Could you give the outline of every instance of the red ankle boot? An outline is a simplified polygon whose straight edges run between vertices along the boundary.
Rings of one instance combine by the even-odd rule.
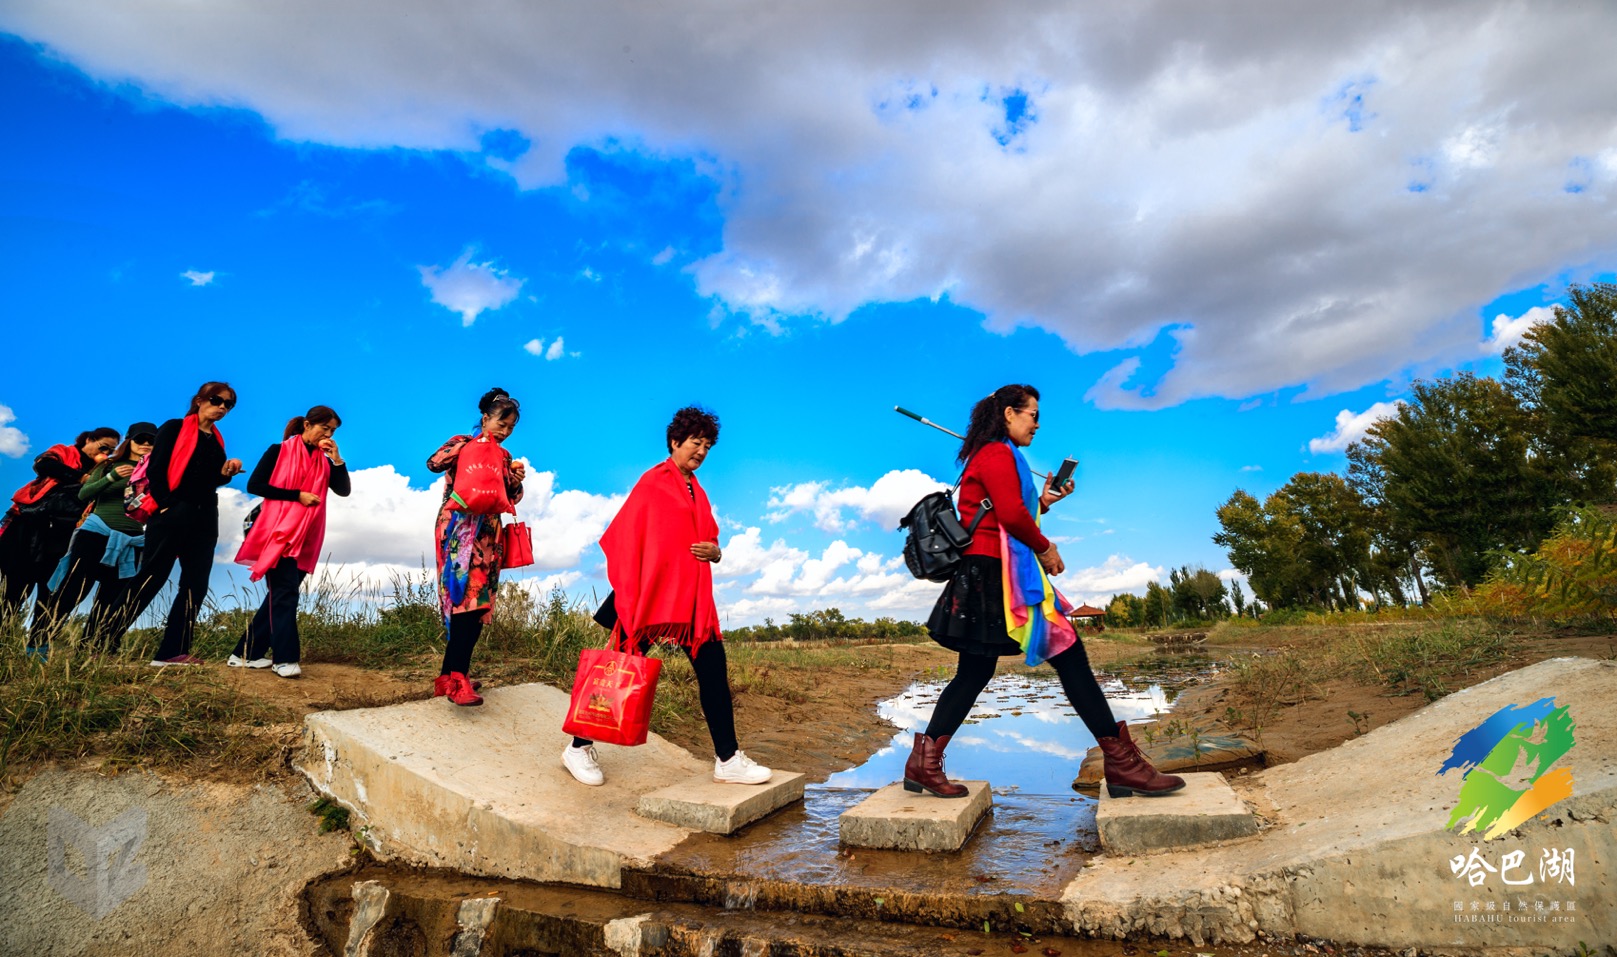
[[[950,782],[943,771],[943,758],[944,750],[951,736],[943,736],[935,740],[923,733],[916,733],[911,754],[905,765],[904,778],[904,789],[911,792],[928,792],[939,797],[950,798],[965,797],[969,792],[969,788]]]
[[[483,702],[483,698],[476,694],[471,683],[463,673],[453,672],[447,678],[446,695],[452,703],[461,706],[480,706]]]
[[[1161,796],[1182,789],[1185,785],[1183,778],[1158,772],[1132,740],[1125,722],[1118,721],[1118,736],[1100,738],[1097,742],[1103,754],[1104,764],[1104,776],[1109,796],[1114,798],[1134,796]]]

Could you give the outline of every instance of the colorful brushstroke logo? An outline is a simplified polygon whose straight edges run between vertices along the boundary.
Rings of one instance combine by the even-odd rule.
[[[1500,837],[1573,792],[1573,779],[1570,767],[1548,769],[1574,746],[1573,723],[1566,706],[1557,707],[1554,698],[1543,698],[1529,705],[1504,707],[1461,737],[1438,772],[1439,776],[1454,768],[1464,771],[1458,802],[1445,825],[1451,829],[1463,822],[1461,834],[1481,830],[1485,841]]]

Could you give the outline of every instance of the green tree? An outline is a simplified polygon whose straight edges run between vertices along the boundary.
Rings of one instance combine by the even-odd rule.
[[[1518,345],[1505,351],[1506,385],[1531,418],[1531,434],[1537,439],[1535,451],[1562,495],[1569,500],[1593,504],[1617,502],[1617,387],[1617,284],[1599,283],[1569,287],[1567,305],[1554,307],[1552,320],[1532,327]]]
[[[1328,473],[1299,473],[1262,503],[1241,489],[1216,511],[1222,529],[1212,540],[1226,549],[1232,565],[1246,575],[1255,596],[1272,607],[1357,607],[1360,587],[1371,577],[1369,513],[1360,496],[1339,476]]]
[[[1435,577],[1447,585],[1468,587],[1482,581],[1490,565],[1489,553],[1497,550],[1530,551],[1548,531],[1555,494],[1539,460],[1531,454],[1531,420],[1519,401],[1496,380],[1462,373],[1454,377],[1412,384],[1412,400],[1369,428],[1358,456],[1379,466],[1381,504],[1388,512],[1384,521],[1416,543]]]
[[[1157,581],[1148,582],[1142,605],[1141,624],[1150,627],[1166,627],[1170,620],[1172,601],[1170,593]]]

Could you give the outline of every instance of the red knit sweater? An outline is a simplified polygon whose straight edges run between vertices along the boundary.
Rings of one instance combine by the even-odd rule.
[[[960,491],[959,512],[962,523],[968,526],[978,511],[982,500],[986,497],[993,506],[978,527],[971,544],[963,554],[1000,557],[998,530],[1002,524],[1009,534],[1041,554],[1050,547],[1049,540],[1042,534],[1023,501],[1016,464],[1012,451],[1003,442],[992,442],[975,453],[965,469]]]

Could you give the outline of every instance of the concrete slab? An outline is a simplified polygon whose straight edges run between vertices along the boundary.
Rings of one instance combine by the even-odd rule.
[[[1256,818],[1219,773],[1182,773],[1186,786],[1167,796],[1113,798],[1103,786],[1095,815],[1102,849],[1115,854],[1135,854],[1170,848],[1181,848],[1252,836],[1258,831]]]
[[[1225,846],[1156,853],[1146,863],[1118,853],[1094,859],[1062,894],[1069,920],[1082,933],[1104,936],[1151,933],[1203,942],[1246,943],[1261,933],[1288,939],[1298,934],[1350,944],[1401,949],[1475,949],[1490,952],[1572,952],[1580,941],[1617,941],[1617,828],[1617,708],[1617,662],[1566,658],[1540,662],[1445,697],[1418,712],[1335,748],[1252,775],[1252,800],[1272,806],[1267,826],[1254,838]],[[1574,747],[1552,767],[1573,769],[1573,793],[1494,842],[1445,829],[1458,799],[1461,771],[1437,773],[1459,737],[1505,706],[1525,706],[1547,696],[1568,707],[1576,726]],[[1541,880],[1537,864],[1549,850],[1577,861],[1576,884]],[[1498,871],[1506,854],[1522,850],[1534,885],[1507,886]],[[1495,871],[1475,885],[1452,865],[1476,852]],[[1499,905],[1512,906],[1510,921]]]
[[[803,799],[806,774],[777,770],[770,781],[762,785],[742,785],[715,782],[710,770],[640,797],[636,809],[641,816],[683,828],[727,835],[788,805]]]
[[[970,793],[962,798],[940,798],[930,794],[907,792],[901,782],[885,786],[839,817],[840,842],[851,846],[885,849],[934,851],[957,851],[963,846],[993,801],[987,781],[961,781]]]
[[[569,740],[560,730],[569,695],[543,684],[487,689],[483,707],[459,708],[440,698],[378,708],[316,713],[305,718],[304,746],[295,763],[317,789],[355,812],[354,828],[380,857],[480,874],[616,888],[625,862],[644,863],[682,841],[691,831],[633,815],[641,796],[710,769],[710,765],[655,735],[639,748],[597,746],[607,784],[594,788],[577,783],[560,764],[560,753]]]

